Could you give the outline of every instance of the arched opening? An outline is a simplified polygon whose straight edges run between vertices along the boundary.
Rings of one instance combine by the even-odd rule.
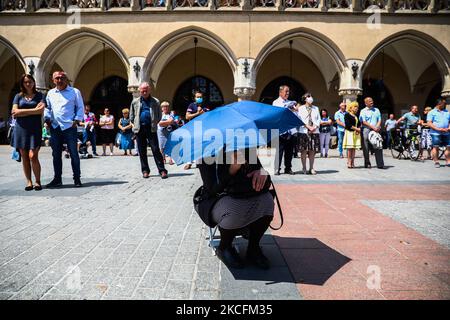
[[[411,105],[418,105],[421,112],[430,103],[435,104],[431,101],[438,97],[443,87],[443,80],[448,70],[449,52],[430,36],[414,31],[406,31],[399,34],[391,36],[373,49],[362,68],[364,96],[373,95],[381,95],[385,92],[384,99],[380,98],[375,102],[380,105],[385,118],[388,112],[392,112],[398,117],[409,110]],[[366,83],[372,83],[372,93]]]
[[[0,38],[0,122],[8,121],[14,97],[20,90],[18,82],[22,74],[25,73],[24,65],[15,49],[8,43]],[[0,128],[0,143],[6,143],[6,127]]]
[[[203,96],[205,100],[205,105],[212,109],[223,105],[224,101],[222,93],[217,85],[211,80],[205,77],[201,76],[192,77],[181,84],[176,91],[173,100],[173,109],[179,114],[184,116],[186,111],[187,106],[193,101],[193,95],[195,90],[199,90],[203,92]]]
[[[311,92],[314,95],[316,103],[319,107],[330,108],[337,108],[340,100],[338,93],[340,85],[340,75],[346,65],[345,57],[341,51],[332,40],[321,34],[313,30],[304,28],[298,28],[283,33],[271,40],[260,52],[256,58],[253,68],[257,75],[256,80],[256,91],[255,96],[262,98],[262,91],[275,79],[282,77],[288,77],[299,83],[301,88],[297,89],[291,90],[291,100],[294,96],[298,97],[305,91]]]
[[[340,98],[338,94],[339,84],[339,74],[333,66],[332,62],[328,59],[328,67],[324,68],[325,61],[323,61],[321,69],[310,57],[315,53],[306,55],[297,50],[285,48],[281,48],[270,53],[260,67],[256,79],[256,90],[255,97],[259,97],[260,101],[264,101],[271,104],[278,96],[278,87],[283,84],[290,85],[290,100],[294,100],[300,102],[300,97],[306,92],[311,92],[314,97],[316,105],[331,110],[335,108],[339,105]],[[325,70],[326,74],[321,73]]]
[[[89,102],[91,106],[91,111],[96,114],[97,120],[103,114],[104,108],[108,107],[115,120],[115,127],[117,131],[117,122],[122,116],[121,110],[124,108],[129,108],[133,97],[131,93],[129,93],[127,87],[128,83],[126,79],[116,76],[111,76],[97,84],[93,91]],[[100,135],[98,137],[99,141],[97,142],[100,144],[102,143]]]
[[[179,39],[179,41],[167,47],[165,52],[160,52],[159,57],[154,61],[156,63],[150,71],[150,77],[155,88],[153,94],[156,97],[161,101],[170,101],[172,109],[176,110],[181,116],[184,116],[188,105],[193,101],[192,90],[198,87],[203,90],[209,103],[214,107],[233,102],[236,98],[233,93],[234,83],[233,73],[227,60],[218,49],[213,46],[210,42],[204,39],[191,36],[186,39]]]
[[[302,95],[306,92],[303,86],[299,82],[292,78],[287,76],[283,76],[277,78],[273,80],[268,84],[265,87],[262,91],[260,96],[259,101],[260,102],[268,104],[272,104],[274,100],[278,98],[279,94],[279,88],[281,85],[285,85],[289,86],[290,90],[290,94],[289,99],[300,102]]]
[[[91,97],[89,101],[92,111],[96,114],[102,114],[105,107],[110,108],[111,114],[117,119],[122,116],[121,110],[124,108],[129,108],[132,100],[132,94],[128,92],[127,85],[128,83],[126,79],[116,76],[111,76],[102,81],[93,89]]]
[[[100,81],[112,75],[116,75],[128,79],[128,59],[124,53],[115,42],[105,35],[93,30],[83,28],[79,31],[71,31],[58,37],[53,43],[49,45],[42,55],[39,68],[44,71],[44,79],[41,80],[41,85],[48,88],[52,87],[51,76],[52,72],[57,68],[66,72],[73,85],[78,86],[84,97],[88,97],[96,84]]]
[[[381,114],[387,114],[394,113],[394,101],[389,89],[385,84],[382,79],[371,78],[363,79],[363,95],[358,97],[358,101],[361,110],[364,106],[364,100],[366,97],[370,97],[373,99],[375,106],[379,109]]]

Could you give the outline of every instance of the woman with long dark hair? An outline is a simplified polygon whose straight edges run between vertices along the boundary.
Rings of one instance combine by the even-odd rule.
[[[19,83],[21,92],[16,95],[13,101],[12,115],[16,120],[16,124],[13,133],[12,146],[20,151],[22,159],[23,169],[27,184],[25,188],[26,191],[35,190],[42,190],[41,181],[41,168],[38,155],[42,141],[42,117],[45,107],[45,99],[42,93],[36,91],[35,79],[31,75],[25,74],[21,76]],[[35,177],[35,185],[33,186],[31,172],[32,170]]]

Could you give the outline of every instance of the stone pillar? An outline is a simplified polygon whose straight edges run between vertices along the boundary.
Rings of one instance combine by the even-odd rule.
[[[254,94],[256,90],[255,82],[256,78],[256,75],[253,69],[254,59],[252,58],[238,58],[238,64],[234,73],[234,79],[235,83],[234,88],[234,94],[238,97],[238,101],[245,100],[250,100]]]
[[[135,97],[139,95],[139,91],[138,90],[140,84],[143,80],[143,66],[145,61],[145,57],[130,57],[129,59],[128,82],[128,91],[132,93],[134,98]]]
[[[362,10],[362,5],[361,0],[352,0],[352,5],[351,3],[352,8],[352,11],[355,12],[361,12]]]
[[[327,1],[325,0],[320,0],[319,5],[318,7],[321,12],[325,12],[328,11]]]
[[[392,13],[395,11],[395,7],[394,0],[387,0],[386,9],[387,12]]]
[[[241,6],[242,10],[246,11],[251,10],[252,10],[253,5],[252,7],[252,5],[251,0],[241,0]]]
[[[432,13],[436,13],[439,9],[440,2],[436,0],[431,0],[429,5],[427,9],[428,11],[428,12]]]
[[[133,11],[137,11],[141,10],[141,4],[140,0],[131,0],[131,10]]]
[[[35,10],[34,5],[34,1],[32,0],[25,0],[25,12],[30,13],[30,12],[34,12]]]
[[[339,95],[342,96],[344,101],[347,102],[355,101],[359,95],[362,95],[362,79],[361,68],[364,62],[363,60],[348,59],[347,62],[347,66],[341,73],[341,80],[340,84]]]

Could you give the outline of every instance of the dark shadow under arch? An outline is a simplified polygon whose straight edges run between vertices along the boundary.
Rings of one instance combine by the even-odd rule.
[[[287,76],[283,76],[275,79],[268,83],[262,91],[258,102],[266,103],[271,105],[275,99],[279,98],[279,88],[281,85],[285,85],[289,86],[290,90],[289,100],[293,100],[299,102],[300,102],[302,96],[306,91],[303,85],[302,86],[299,82],[292,78]]]
[[[212,109],[223,105],[224,103],[223,95],[218,85],[214,82],[208,78],[200,75],[197,75],[186,80],[178,87],[173,98],[172,109],[176,111],[180,115],[184,117],[188,106],[193,100],[193,96],[194,90],[198,90],[202,91],[205,101],[205,106],[206,106]]]

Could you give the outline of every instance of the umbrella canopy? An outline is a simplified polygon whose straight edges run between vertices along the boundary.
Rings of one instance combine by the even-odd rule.
[[[251,101],[241,101],[220,107],[196,117],[185,125],[171,132],[163,152],[172,157],[178,165],[204,158],[216,156],[225,145],[227,152],[231,151],[262,146],[285,132],[302,124],[301,120],[289,109],[269,105]]]

